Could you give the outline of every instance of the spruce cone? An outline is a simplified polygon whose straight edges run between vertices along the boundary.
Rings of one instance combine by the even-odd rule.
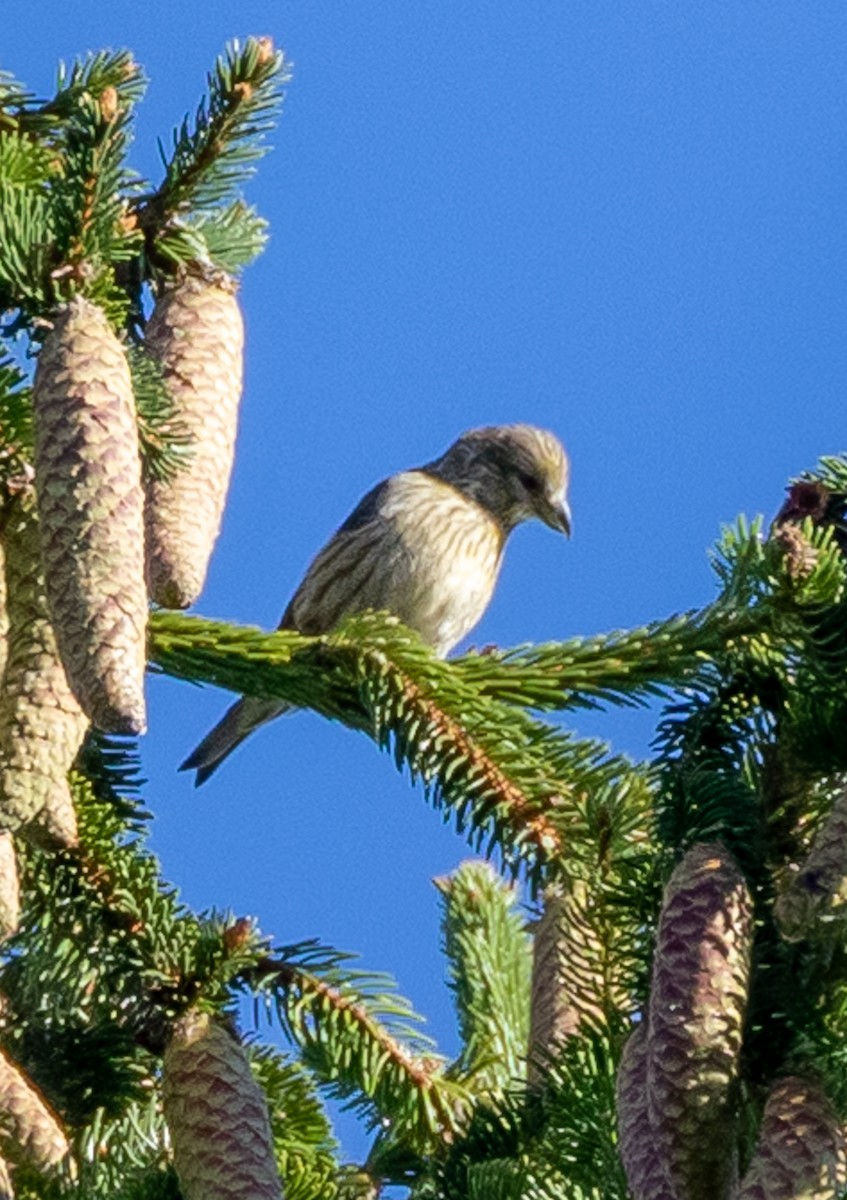
[[[792,876],[776,901],[775,912],[783,936],[790,941],[802,940],[811,934],[816,923],[823,918],[847,918],[847,809],[847,788],[837,798],[827,819],[816,834],[808,857],[798,873]]]
[[[147,602],[144,582],[143,497],[133,393],[126,357],[102,310],[78,295],[58,312],[39,356],[34,387],[36,485],[48,603],[60,652],[72,689],[92,722],[105,732],[138,733],[145,731],[144,678]]]
[[[26,1161],[41,1170],[57,1165],[67,1154],[69,1149],[67,1140],[58,1121],[41,1096],[16,1065],[0,1049],[0,1147],[4,1156],[15,1163]]]
[[[742,874],[722,843],[692,847],[675,870],[666,889],[657,938],[649,1006],[648,1103],[657,1149],[674,1190],[689,1200],[724,1200],[735,1178],[733,1086],[737,1076],[747,998],[752,942],[752,901]]]
[[[841,1195],[847,1179],[847,1157],[843,1130],[820,1084],[812,1079],[793,1076],[780,1080],[773,1086],[766,1105],[756,1151],[738,1194],[738,1200],[833,1200]]]
[[[188,275],[162,293],[147,328],[146,343],[152,356],[161,364],[174,407],[176,419],[191,439],[187,461],[167,479],[148,479],[146,517],[148,587],[153,600],[168,608],[185,608],[197,599],[203,587],[209,559],[218,533],[231,474],[242,380],[243,325],[234,282],[224,275],[208,279]]]
[[[554,1050],[556,1045],[586,1027],[597,1027],[605,1022],[605,1003],[608,999],[609,984],[604,972],[604,948],[590,919],[591,891],[585,880],[575,879],[566,883],[548,886],[543,895],[544,911],[536,926],[534,939],[530,1029],[530,1082],[537,1079],[539,1066]],[[615,1002],[623,1004],[626,996],[613,996]]]
[[[75,823],[67,776],[86,731],[87,722],[69,686],[58,652],[47,610],[39,547],[39,530],[31,496],[22,494],[8,507],[3,533],[9,622],[8,654],[0,704],[0,829],[16,830],[37,820],[44,809],[68,811],[66,843],[76,840]]]
[[[20,909],[19,882],[15,849],[12,837],[9,833],[3,831],[0,835],[0,942],[14,935],[19,927]]]
[[[659,1156],[650,1123],[647,1099],[647,1073],[648,1031],[643,1021],[631,1034],[624,1048],[619,1067],[617,1082],[617,1111],[619,1150],[633,1200],[676,1200]]]
[[[13,1188],[10,1170],[7,1163],[0,1157],[0,1200],[15,1200],[15,1194]]]
[[[282,1190],[275,1160],[266,1100],[254,1077],[240,1042],[221,1022],[203,1013],[191,1011],[178,1021],[164,1055],[163,1094],[165,1118],[171,1134],[176,1169],[184,1200],[281,1200]]]

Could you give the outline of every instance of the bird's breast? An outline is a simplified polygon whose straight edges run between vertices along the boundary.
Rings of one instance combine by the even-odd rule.
[[[390,607],[402,621],[418,631],[439,655],[445,655],[477,624],[491,599],[499,571],[504,538],[501,527],[484,509],[446,484],[426,476],[413,477],[397,497],[392,497],[384,515],[395,525],[397,550]]]

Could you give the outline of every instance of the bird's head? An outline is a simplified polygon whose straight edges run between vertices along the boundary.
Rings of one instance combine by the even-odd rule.
[[[484,427],[466,432],[438,459],[427,466],[426,470],[450,483],[488,510],[508,532],[522,521],[536,517],[549,526],[571,536],[571,515],[567,500],[569,462],[561,442],[551,433],[529,424]]]

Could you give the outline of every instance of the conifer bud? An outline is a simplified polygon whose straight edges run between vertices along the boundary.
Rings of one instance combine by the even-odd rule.
[[[624,1048],[618,1070],[617,1085],[617,1114],[619,1151],[633,1200],[678,1200],[666,1175],[658,1153],[650,1122],[647,1097],[647,1075],[648,1031],[643,1021],[631,1034]]]
[[[110,732],[137,733],[145,731],[144,679],[147,602],[144,581],[143,497],[133,392],[126,355],[101,309],[78,295],[58,311],[39,355],[34,388],[36,489],[42,534],[42,549],[49,608],[59,648],[71,687],[94,726]]]
[[[240,1041],[221,1021],[197,1011],[191,1011],[177,1021],[164,1055],[163,1084],[164,1113],[172,1139],[174,1162],[184,1200],[281,1200],[282,1190],[275,1160],[266,1099],[254,1077]]]
[[[810,1078],[791,1076],[779,1080],[772,1088],[765,1109],[756,1150],[738,1193],[738,1200],[830,1200],[842,1195],[847,1179],[847,1158],[844,1133],[835,1113],[819,1082]]]
[[[70,688],[59,655],[47,608],[40,554],[38,523],[31,494],[21,494],[7,507],[2,534],[9,624],[8,653],[0,703],[0,829],[26,832],[46,808],[70,809],[71,841],[75,840],[75,825],[67,775],[87,729],[87,721]]]
[[[20,904],[19,881],[15,848],[12,836],[4,831],[0,836],[0,943],[16,933],[19,925],[20,915]]]
[[[790,877],[775,903],[775,914],[784,937],[790,941],[802,940],[813,932],[816,922],[822,918],[847,920],[847,788],[838,795],[827,819],[815,834],[809,854],[798,872]]]
[[[202,590],[209,560],[220,526],[232,467],[242,380],[243,324],[236,296],[236,285],[229,277],[219,274],[209,278],[187,275],[162,291],[147,328],[146,343],[151,355],[160,363],[175,410],[175,420],[189,439],[185,461],[165,478],[148,480],[146,514],[148,587],[153,600],[168,608],[185,608],[194,602]]]
[[[14,1063],[0,1049],[0,1147],[4,1156],[14,1163],[28,1162],[41,1171],[56,1166],[69,1152],[68,1142],[57,1119],[40,1094]]]
[[[737,1166],[731,1150],[735,1143],[732,1086],[736,1079],[748,993],[753,931],[751,896],[740,870],[722,843],[693,846],[676,868],[666,888],[657,937],[649,1003],[648,1104],[657,1150],[674,1191],[688,1200],[724,1200],[734,1183]]]

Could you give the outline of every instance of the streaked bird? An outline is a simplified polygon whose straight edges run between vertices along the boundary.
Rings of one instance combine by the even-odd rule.
[[[390,611],[405,624],[417,631],[439,656],[445,656],[478,622],[492,598],[508,534],[520,523],[533,517],[570,536],[571,516],[567,501],[569,465],[563,446],[553,434],[528,424],[476,428],[461,435],[441,457],[423,466],[395,474],[369,491],[309,566],[278,627],[316,636],[330,631],[343,617],[369,609]],[[196,770],[195,786],[202,784],[253,729],[293,707],[279,700],[245,697],[237,701],[179,768]]]

